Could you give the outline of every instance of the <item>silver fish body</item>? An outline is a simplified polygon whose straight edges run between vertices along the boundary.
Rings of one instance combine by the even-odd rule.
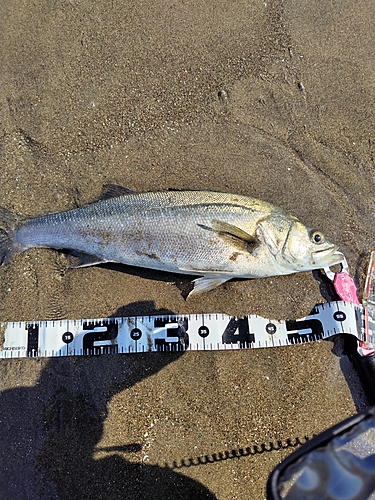
[[[109,262],[113,262],[171,272],[203,276],[195,281],[195,287],[192,293],[208,290],[232,278],[258,278],[292,273],[326,267],[341,262],[344,258],[335,245],[326,240],[322,234],[306,227],[292,215],[268,203],[256,199],[238,195],[205,191],[168,191],[151,193],[134,193],[103,200],[75,209],[27,219],[1,208],[0,215],[0,258],[3,263],[7,262],[12,254],[34,247],[46,247],[68,251],[79,258],[81,266]]]

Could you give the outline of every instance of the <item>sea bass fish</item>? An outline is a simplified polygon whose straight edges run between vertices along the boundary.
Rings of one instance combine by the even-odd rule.
[[[194,288],[190,295],[212,289],[233,278],[258,278],[288,274],[327,267],[343,261],[343,254],[337,251],[338,247],[327,240],[321,232],[307,227],[291,214],[266,202],[240,195],[206,191],[166,191],[141,193],[128,192],[74,209],[45,215],[34,218],[27,218],[0,207],[0,265],[7,263],[13,254],[34,247],[54,248],[72,254],[78,261],[76,267],[112,262],[170,272],[202,276],[194,281]]]

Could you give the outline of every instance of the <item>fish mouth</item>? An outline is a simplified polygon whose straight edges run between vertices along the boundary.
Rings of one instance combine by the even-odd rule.
[[[313,264],[318,266],[321,268],[328,267],[343,262],[345,258],[343,254],[338,251],[338,246],[333,245],[327,249],[322,250],[314,252],[312,256],[313,260]]]

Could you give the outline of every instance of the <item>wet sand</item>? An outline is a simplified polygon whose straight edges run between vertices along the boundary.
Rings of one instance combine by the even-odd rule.
[[[373,3],[277,1],[209,2],[185,1],[113,2],[17,1],[0,3],[1,47],[0,102],[1,206],[32,216],[79,206],[98,197],[104,184],[116,183],[141,192],[171,188],[210,189],[256,196],[292,212],[309,226],[319,228],[344,251],[357,284],[362,291],[370,251],[374,246],[374,127]],[[299,443],[367,405],[348,359],[330,341],[290,347],[242,352],[187,353],[180,356],[151,355],[7,361],[1,362],[1,448],[0,499],[95,498],[174,498],[263,499],[268,473]],[[328,282],[317,273],[229,283],[187,301],[182,297],[191,280],[187,277],[117,266],[66,269],[66,257],[51,250],[31,250],[15,257],[0,273],[0,321],[154,314],[165,311],[176,313],[222,312],[239,315],[252,313],[275,319],[299,318],[308,314],[315,304],[332,298]]]

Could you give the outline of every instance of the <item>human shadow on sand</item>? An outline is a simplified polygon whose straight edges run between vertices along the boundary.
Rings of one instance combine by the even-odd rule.
[[[6,390],[1,394],[0,421],[0,499],[7,499],[131,499],[215,499],[215,495],[200,483],[169,468],[135,462],[122,457],[138,451],[143,447],[141,443],[126,443],[115,449],[105,458],[93,459],[96,446],[101,439],[109,401],[117,393],[156,373],[168,364],[178,360],[183,352],[167,353],[148,353],[124,355],[107,355],[87,357],[61,357],[48,359],[35,385],[31,387],[19,387]],[[25,359],[3,361],[12,365],[13,372],[18,364],[31,362]],[[142,304],[129,304],[129,310],[142,309]],[[147,302],[142,310],[150,309],[151,305]],[[123,315],[126,307],[119,310]],[[35,359],[33,363],[44,362]]]

